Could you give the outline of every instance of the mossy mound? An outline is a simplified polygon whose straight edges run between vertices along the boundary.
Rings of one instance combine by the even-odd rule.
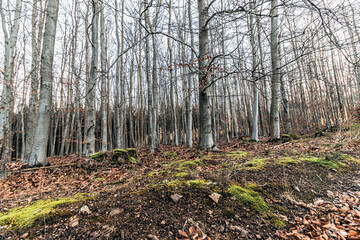
[[[247,152],[243,151],[232,151],[230,152],[229,152],[225,155],[228,157],[239,159],[241,159],[246,158],[251,156],[251,154]]]
[[[260,212],[266,212],[270,209],[269,208],[262,197],[259,194],[259,193],[251,189],[247,188],[243,188],[239,186],[235,185],[231,185],[228,189],[228,192],[233,196],[242,204],[250,208],[255,211]]]
[[[314,163],[322,166],[325,167],[334,169],[339,170],[340,168],[347,167],[348,165],[335,159],[331,159],[327,157],[323,158],[317,157],[310,156],[306,157],[299,158],[301,159],[299,160],[304,161]]]
[[[188,169],[192,167],[195,167],[202,164],[203,163],[202,159],[193,159],[195,160],[184,161],[179,164],[179,169]]]
[[[85,195],[78,195],[73,198],[62,198],[55,200],[51,199],[45,200],[39,200],[33,203],[27,207],[20,207],[10,210],[6,213],[0,215],[0,226],[9,225],[13,227],[27,227],[31,225],[38,220],[39,220],[46,216],[51,212],[56,211],[54,208],[64,204],[74,203],[80,201],[84,200],[86,199]]]
[[[106,156],[106,154],[102,151],[95,153],[89,156],[90,158],[98,161],[102,161],[105,160]]]
[[[283,143],[287,142],[292,141],[292,136],[289,134],[282,134],[281,137],[281,142]]]
[[[176,179],[171,181],[165,180],[164,182],[165,186],[171,189],[177,190],[188,189],[204,189],[207,185],[208,182],[207,181],[202,179],[186,180],[184,180]]]
[[[116,149],[112,151],[106,152],[106,153],[101,151],[93,154],[89,156],[90,158],[100,162],[106,161],[108,163],[112,165],[129,164],[133,164],[138,162],[138,156],[137,149],[131,148],[127,148],[129,149]]]
[[[264,168],[269,162],[269,160],[268,159],[258,158],[254,158],[250,160],[245,162],[243,165],[246,169],[253,170],[259,170]]]

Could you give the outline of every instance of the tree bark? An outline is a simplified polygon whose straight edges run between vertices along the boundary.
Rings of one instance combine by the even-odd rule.
[[[271,103],[270,116],[270,138],[273,140],[280,140],[280,118],[279,114],[280,98],[280,86],[279,63],[279,58],[278,53],[279,53],[278,49],[279,45],[278,38],[279,34],[278,17],[278,0],[272,0],[271,3],[271,61],[272,65],[271,86],[272,99]]]
[[[52,94],[53,72],[52,74],[53,66],[54,50],[56,30],[57,21],[59,5],[59,0],[48,1],[45,28],[43,40],[43,45],[41,58],[40,79],[41,80],[39,108],[38,117],[36,125],[34,141],[29,164],[30,166],[45,165],[47,164],[46,158],[50,123],[50,113],[52,105]]]
[[[91,59],[90,74],[86,100],[87,104],[87,117],[85,131],[86,156],[89,156],[95,152],[95,130],[96,118],[95,99],[96,81],[97,77],[98,57],[98,21],[99,17],[98,10],[98,0],[93,0],[92,3],[93,12],[92,27],[91,26],[92,31],[91,44],[92,54]]]
[[[199,22],[199,61],[199,111],[200,123],[199,148],[202,150],[211,149],[214,145],[212,133],[210,104],[209,95],[210,87],[208,86],[209,82],[209,60],[208,60],[210,56],[209,47],[208,33],[209,31],[207,23],[208,17],[208,10],[206,0],[198,0]]]

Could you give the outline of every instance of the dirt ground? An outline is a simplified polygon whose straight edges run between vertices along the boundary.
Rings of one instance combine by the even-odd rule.
[[[34,169],[22,169],[19,163],[10,163],[11,174],[7,179],[0,181],[0,239],[268,239],[360,239],[360,168],[360,154],[358,137],[351,131],[328,133],[322,137],[307,136],[284,143],[273,143],[263,139],[257,143],[242,139],[234,139],[229,144],[219,143],[219,152],[204,152],[195,148],[189,149],[184,146],[161,146],[155,154],[148,154],[146,149],[139,149],[139,161],[132,164],[113,165],[89,159],[78,159],[74,156],[55,157],[49,158],[50,167]],[[1,222],[1,217],[15,207],[26,207],[41,199],[56,199],[75,196],[81,193],[89,197],[73,203],[58,206],[29,226],[17,226],[13,224]],[[247,192],[237,195],[231,190],[231,186],[237,186]]]

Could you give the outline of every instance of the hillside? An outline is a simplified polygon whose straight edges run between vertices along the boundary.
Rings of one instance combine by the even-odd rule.
[[[146,149],[138,149],[138,157],[124,162],[115,162],[108,161],[114,153],[108,151],[100,160],[88,159],[77,159],[74,155],[48,158],[51,166],[33,169],[22,168],[18,163],[10,165],[11,173],[7,179],[0,181],[0,239],[269,239],[360,239],[360,174],[359,123],[338,131],[302,136],[298,140],[295,135],[287,142],[278,143],[268,142],[264,139],[260,142],[251,142],[246,139],[237,139],[219,146],[219,151],[214,152],[200,151],[194,148],[163,146],[154,154],[148,154]]]

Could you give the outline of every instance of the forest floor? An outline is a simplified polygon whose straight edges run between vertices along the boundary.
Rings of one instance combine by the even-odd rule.
[[[133,164],[113,165],[89,159],[77,159],[76,156],[52,157],[48,159],[52,167],[33,169],[22,169],[19,163],[10,163],[11,174],[7,179],[0,181],[0,239],[218,239],[360,239],[360,124],[352,124],[348,129],[331,133],[315,138],[313,134],[283,143],[266,142],[266,138],[259,142],[251,142],[247,139],[237,139],[225,144],[219,144],[217,152],[200,151],[194,148],[163,146],[154,154],[148,154],[146,149],[139,149],[139,161]]]

